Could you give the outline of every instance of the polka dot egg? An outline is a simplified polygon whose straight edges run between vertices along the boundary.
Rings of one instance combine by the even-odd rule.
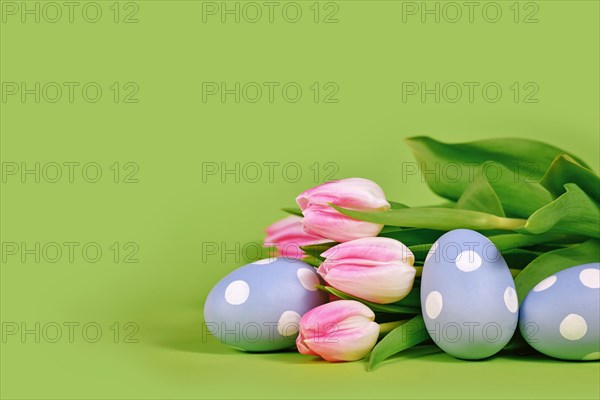
[[[208,331],[220,341],[238,349],[257,352],[280,350],[294,346],[298,331],[300,317],[311,309],[325,303],[328,295],[314,287],[321,282],[314,269],[309,265],[297,259],[285,258],[272,258],[255,262],[236,269],[216,284],[207,297],[204,309],[204,317]]]
[[[450,355],[464,359],[481,359],[491,356],[499,351],[508,343],[517,327],[518,311],[518,301],[513,279],[506,263],[497,249],[486,237],[475,231],[464,229],[457,229],[444,234],[434,243],[425,260],[422,276],[421,296],[422,312],[428,332],[437,345]]]
[[[534,348],[542,353],[552,357],[568,360],[600,360],[600,263],[592,263],[569,268],[548,277],[537,284],[525,298],[522,304],[519,328],[526,341]]]

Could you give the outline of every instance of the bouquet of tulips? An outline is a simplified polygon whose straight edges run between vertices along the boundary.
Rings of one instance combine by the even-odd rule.
[[[412,207],[387,199],[382,188],[368,179],[350,178],[325,183],[299,194],[296,199],[298,207],[283,209],[291,215],[266,228],[265,247],[274,249],[279,257],[301,260],[315,268],[318,277],[315,288],[328,294],[329,300],[298,317],[295,345],[300,353],[319,356],[329,361],[355,361],[369,355],[369,368],[399,352],[432,339],[445,350],[443,339],[434,337],[428,321],[434,321],[443,307],[447,307],[470,290],[477,291],[480,284],[461,287],[446,304],[439,292],[423,296],[426,280],[445,271],[432,256],[446,236],[454,233],[492,244],[491,249],[506,271],[496,266],[499,278],[484,278],[503,280],[504,312],[515,322],[518,316],[518,307],[529,293],[549,285],[546,281],[562,271],[578,265],[588,265],[580,275],[583,283],[596,291],[590,291],[592,302],[598,297],[596,263],[600,261],[600,178],[584,161],[565,151],[544,143],[523,139],[496,139],[457,144],[446,144],[427,137],[415,137],[407,140],[429,188],[447,201],[441,205]],[[462,251],[476,259],[459,261],[454,254],[450,263],[467,276],[482,265],[481,255]],[[499,349],[487,353],[467,346],[463,352],[448,352],[461,358],[484,358]],[[564,337],[578,335],[581,330],[576,322],[563,320],[559,330]],[[526,346],[518,332],[513,336],[514,328],[498,348]],[[597,319],[587,322],[585,334],[598,341]],[[591,352],[587,359],[600,359],[600,353]],[[456,286],[449,274],[447,281],[440,284]]]

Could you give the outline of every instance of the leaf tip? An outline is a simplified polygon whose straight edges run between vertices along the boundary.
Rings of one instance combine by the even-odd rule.
[[[377,363],[376,364],[372,351],[366,367],[366,371],[369,372],[373,371],[373,370]]]

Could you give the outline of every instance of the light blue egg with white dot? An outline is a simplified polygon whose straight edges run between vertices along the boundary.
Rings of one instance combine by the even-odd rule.
[[[556,273],[540,281],[527,295],[522,303],[519,324],[520,331],[527,342],[534,348],[544,354],[555,358],[567,360],[600,360],[600,263],[590,263],[569,268]]]
[[[294,346],[298,331],[300,317],[309,310],[327,302],[328,296],[314,286],[322,283],[314,268],[300,260],[289,258],[269,258],[243,266],[233,271],[216,284],[207,297],[204,308],[204,317],[207,329],[212,335],[225,344],[245,351],[260,352],[280,350]]]
[[[463,359],[482,359],[493,355],[502,349],[509,341],[516,330],[518,317],[518,300],[513,279],[506,263],[499,251],[488,238],[475,231],[464,229],[456,229],[441,236],[433,245],[426,258],[423,269],[421,284],[421,302],[424,321],[429,334],[439,347],[452,356]]]

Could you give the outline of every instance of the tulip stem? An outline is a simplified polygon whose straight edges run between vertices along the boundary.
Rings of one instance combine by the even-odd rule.
[[[409,320],[400,320],[402,321],[397,321],[382,323],[380,325],[380,336],[384,336],[391,332],[392,330],[401,325],[407,322]]]
[[[416,270],[416,272],[415,276],[417,277],[421,277],[423,268],[422,266],[417,266],[413,268],[417,269]]]
[[[525,226],[527,220],[523,219],[500,217],[492,214],[476,211],[452,208],[404,208],[370,212],[353,210],[337,206],[330,203],[329,204],[335,209],[341,213],[352,218],[364,221],[371,222],[383,225],[441,230],[451,230],[459,228],[477,230],[514,230]]]

